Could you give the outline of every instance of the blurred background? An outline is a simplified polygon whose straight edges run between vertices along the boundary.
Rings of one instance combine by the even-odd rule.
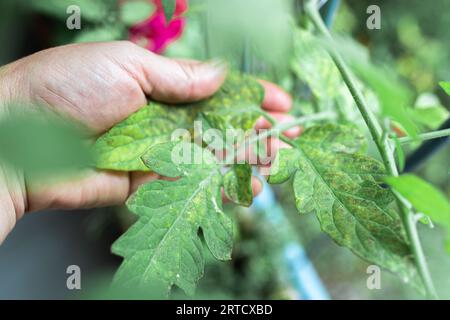
[[[355,122],[365,129],[350,95],[330,59],[320,46],[311,24],[303,13],[303,0],[178,0],[175,12],[169,23],[161,22],[161,0],[1,0],[0,8],[0,66],[37,51],[57,45],[79,42],[129,39],[155,52],[169,56],[199,59],[226,58],[233,67],[278,83],[292,94],[295,104],[292,113],[298,116],[328,110],[336,112],[340,122]],[[235,246],[232,261],[219,262],[208,256],[205,273],[195,298],[256,299],[413,299],[422,297],[392,274],[383,271],[380,290],[369,290],[366,285],[368,264],[334,242],[322,232],[314,215],[298,215],[290,186],[286,185],[272,189],[267,186],[250,209],[228,206],[227,211],[236,218]],[[366,97],[380,118],[387,116],[393,119],[392,126],[399,136],[432,130],[448,123],[450,99],[438,85],[438,81],[450,81],[450,44],[448,31],[450,26],[450,1],[393,0],[387,1],[361,0],[323,1],[321,12],[328,26],[339,37],[338,45],[357,74]],[[0,248],[0,299],[57,299],[104,296],[95,293],[101,284],[109,280],[120,263],[120,258],[110,254],[110,244],[134,221],[125,208],[105,208],[78,212],[45,212],[29,214],[22,219]],[[406,170],[412,171],[440,188],[446,195],[450,195],[449,171],[450,159],[449,145],[442,142],[430,151],[421,151],[419,142],[406,148]],[[432,229],[422,224],[419,229],[435,284],[441,298],[450,299],[450,258],[443,246],[445,234],[438,226]],[[66,286],[68,265],[79,265],[82,272],[82,291],[69,291]],[[67,7],[73,3],[81,8],[81,30],[69,30],[66,25]],[[381,30],[369,30],[366,25],[368,6],[374,4],[381,8]],[[399,96],[405,105],[401,114],[393,110]],[[186,298],[181,291],[175,290],[172,298]]]

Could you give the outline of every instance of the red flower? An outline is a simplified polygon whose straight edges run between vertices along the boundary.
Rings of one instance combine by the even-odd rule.
[[[166,23],[166,19],[164,14],[164,10],[162,5],[161,0],[151,0],[155,6],[155,10],[152,16],[146,20],[131,27],[129,31],[129,36],[130,40],[154,52],[159,53],[163,52],[168,45],[180,37],[184,29],[185,20],[181,15],[187,11],[188,5],[187,0],[176,0],[176,7],[174,15],[169,23]]]

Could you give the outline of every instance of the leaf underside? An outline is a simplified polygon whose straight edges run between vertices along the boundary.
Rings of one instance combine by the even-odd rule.
[[[364,138],[351,127],[330,124],[312,127],[304,132],[301,137],[295,140],[296,149],[281,149],[275,161],[269,183],[282,183],[293,175],[293,185],[297,207],[300,213],[316,213],[322,229],[326,233],[337,243],[348,248],[363,259],[376,264],[400,275],[404,281],[415,281],[416,270],[411,259],[411,254],[400,219],[396,211],[395,199],[392,193],[380,185],[385,174],[384,166],[377,161],[360,153],[357,146]]]
[[[251,179],[252,179],[252,169],[250,165],[246,163],[242,164],[234,164],[229,171],[225,174],[224,179],[224,191],[227,197],[235,203],[244,206],[248,207],[252,204],[253,198]]]
[[[230,128],[247,130],[252,128],[260,114],[259,106],[262,102],[264,93],[262,87],[254,78],[236,73],[230,73],[220,90],[212,97],[200,102],[174,106],[162,103],[152,102],[112,128],[98,139],[94,147],[97,153],[97,168],[124,171],[150,171],[144,164],[141,159],[148,149],[157,144],[170,141],[172,133],[177,129],[193,130],[195,120],[199,118],[200,114],[209,122],[211,128],[223,129]]]
[[[204,262],[203,244],[197,232],[201,229],[205,241],[213,256],[220,260],[227,260],[231,258],[233,224],[231,219],[222,211],[221,189],[223,181],[219,166],[212,154],[196,145],[182,142],[177,146],[204,154],[201,163],[192,165],[176,164],[171,161],[171,154],[176,144],[168,143],[156,145],[144,157],[146,163],[154,172],[169,177],[181,177],[175,181],[156,181],[142,185],[127,203],[128,208],[139,216],[139,220],[120,238],[113,244],[112,251],[125,259],[116,274],[114,282],[125,287],[143,287],[154,286],[156,281],[162,283],[169,290],[172,285],[177,285],[188,294],[193,294],[197,282],[203,274]]]
[[[221,189],[223,186],[232,200],[241,205],[248,205],[252,202],[251,181],[251,167],[246,164],[233,166],[224,178],[213,154],[197,145],[185,142],[170,142],[172,132],[179,128],[192,130],[195,120],[200,119],[210,127],[222,130],[229,128],[246,130],[252,128],[260,114],[259,106],[263,98],[263,90],[261,85],[251,77],[231,73],[219,91],[212,97],[203,101],[176,107],[152,102],[112,129],[98,140],[96,144],[100,168],[130,171],[137,170],[150,170],[167,177],[178,178],[174,181],[154,181],[141,186],[127,202],[128,208],[139,217],[137,222],[113,244],[112,251],[125,259],[116,274],[114,281],[117,286],[133,288],[164,288],[167,293],[173,285],[180,287],[189,295],[193,294],[197,282],[203,274],[204,266],[203,245],[199,234],[200,230],[206,244],[213,256],[220,260],[226,260],[231,258],[233,224],[230,218],[225,215],[222,209]],[[175,158],[181,154],[195,155],[186,162],[184,158]],[[200,161],[195,157],[196,153],[201,155]],[[182,159],[181,163],[173,159]]]

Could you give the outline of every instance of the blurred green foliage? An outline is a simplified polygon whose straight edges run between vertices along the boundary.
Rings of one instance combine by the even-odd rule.
[[[23,169],[26,174],[39,174],[54,175],[69,171],[83,168],[92,167],[95,162],[93,152],[83,137],[86,137],[86,133],[80,128],[51,114],[42,112],[35,112],[21,113],[13,111],[10,114],[2,116],[0,120],[0,159],[13,166]],[[20,106],[14,105],[10,106],[11,110],[17,110],[21,110]]]
[[[448,27],[450,23],[450,17],[446,14],[450,9],[450,2],[443,0],[435,0],[431,2],[415,0],[376,1],[364,0],[346,0],[337,17],[335,31],[350,32],[357,39],[370,48],[373,58],[377,61],[386,63],[401,75],[416,92],[435,91],[440,80],[448,80],[450,67],[450,43],[448,39]],[[367,16],[366,9],[369,4],[376,4],[380,6],[382,21],[381,30],[368,30],[365,25]]]
[[[428,217],[445,228],[447,232],[450,232],[450,204],[443,194],[432,185],[416,176],[409,174],[408,174],[397,177],[387,177],[386,182],[413,205],[419,213],[425,214]],[[450,254],[450,237],[446,242],[446,249]]]

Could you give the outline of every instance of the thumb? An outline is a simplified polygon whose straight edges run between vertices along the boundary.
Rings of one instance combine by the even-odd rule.
[[[146,94],[156,100],[170,103],[189,102],[200,100],[208,97],[214,94],[220,87],[226,78],[227,70],[225,63],[218,61],[201,62],[192,60],[183,60],[171,59],[145,51],[143,55],[138,69],[140,74],[135,75],[143,90]]]

